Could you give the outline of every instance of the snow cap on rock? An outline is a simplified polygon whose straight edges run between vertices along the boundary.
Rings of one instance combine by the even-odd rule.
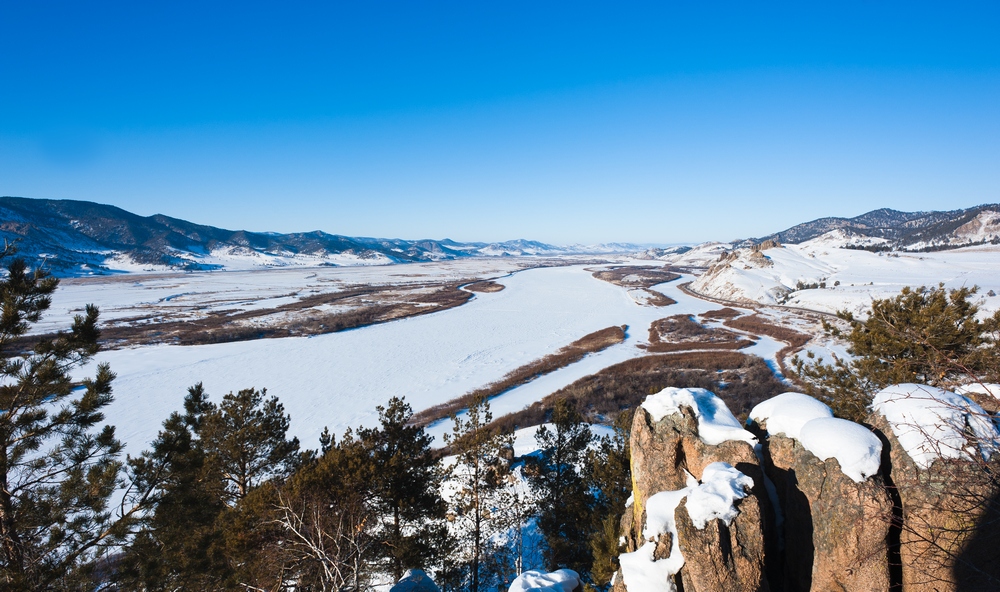
[[[804,448],[821,460],[836,458],[843,473],[854,481],[859,483],[878,473],[881,463],[882,444],[878,437],[869,429],[857,423],[839,418],[828,417],[813,419],[802,426],[798,439]]]
[[[509,588],[509,592],[571,592],[580,587],[580,577],[575,571],[567,569],[560,569],[553,572],[547,573],[534,570],[525,571],[512,582]]]
[[[889,386],[876,394],[873,399],[872,410],[884,417],[903,448],[918,467],[926,470],[936,459],[971,459],[976,454],[987,461],[1000,445],[1000,433],[989,415],[978,405],[964,396],[932,386],[908,383]]]
[[[697,417],[699,437],[707,444],[716,445],[732,440],[745,441],[752,444],[757,442],[756,438],[742,427],[723,401],[713,393],[705,389],[697,388],[682,388],[668,387],[656,394],[648,396],[641,405],[652,417],[653,421],[659,421],[669,415],[680,414],[681,407],[689,407]]]
[[[424,571],[419,569],[411,569],[406,571],[401,579],[390,590],[390,592],[440,592],[440,589]]]
[[[997,399],[1000,399],[1000,384],[992,383],[973,383],[971,384],[963,385],[956,388],[955,392],[962,395],[971,394],[977,394],[990,396]]]
[[[766,422],[766,429],[769,434],[783,434],[791,438],[799,439],[800,430],[808,422],[814,419],[834,417],[828,406],[812,397],[801,393],[793,392],[788,392],[776,396],[760,403],[751,410],[748,418],[759,423]]]

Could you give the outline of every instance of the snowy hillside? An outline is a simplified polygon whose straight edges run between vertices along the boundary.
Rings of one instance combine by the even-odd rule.
[[[495,243],[462,243],[450,240],[413,240],[349,237],[319,231],[287,234],[227,230],[160,215],[142,217],[116,207],[89,202],[0,197],[0,239],[17,243],[20,253],[30,260],[44,260],[47,269],[57,276],[79,276],[120,273],[211,270],[248,270],[280,267],[382,265],[394,263],[439,261],[470,257],[506,257],[625,253],[637,250],[637,245],[626,244],[555,246],[535,241],[517,240]]]
[[[989,245],[926,253],[878,253],[838,247],[837,237],[830,233],[799,245],[787,245],[763,250],[737,249],[715,264],[690,286],[696,292],[713,298],[766,305],[780,304],[833,313],[843,308],[859,314],[868,308],[872,299],[896,295],[903,287],[935,286],[941,282],[948,288],[980,286],[979,294],[984,310],[1000,309],[1000,297],[992,295],[1000,291],[1000,268],[996,264],[1000,254],[1000,247]]]

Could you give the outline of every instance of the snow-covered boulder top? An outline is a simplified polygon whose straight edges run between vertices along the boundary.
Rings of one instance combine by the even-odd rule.
[[[813,419],[834,417],[828,406],[812,397],[801,393],[793,392],[788,392],[776,396],[760,403],[751,410],[748,421],[766,422],[766,429],[769,434],[782,434],[795,439],[799,439],[800,431],[805,424]]]
[[[654,421],[659,421],[668,415],[681,414],[680,407],[689,407],[697,417],[699,437],[707,444],[716,445],[726,441],[735,440],[745,441],[752,444],[757,442],[756,438],[742,427],[723,401],[713,393],[705,389],[696,388],[692,389],[668,387],[658,393],[647,397],[641,407],[649,413]]]
[[[971,394],[977,394],[991,396],[1000,400],[1000,384],[992,383],[972,383],[974,384],[963,385],[956,388],[955,392],[962,395]]]
[[[411,569],[406,571],[401,579],[390,590],[390,592],[440,592],[440,589],[424,571],[419,569]]]
[[[869,477],[878,473],[881,463],[882,443],[872,431],[862,425],[843,419],[829,417],[814,419],[803,425],[797,439],[804,448],[821,460],[836,458],[843,473],[854,481],[860,483]]]
[[[869,429],[850,421],[834,418],[829,407],[821,402],[805,394],[791,392],[779,395],[759,404],[750,411],[749,419],[766,423],[767,433],[772,434],[783,434],[798,441],[804,448],[821,460],[836,458],[843,473],[856,482],[861,482],[878,472],[881,462],[881,441]]]
[[[917,466],[926,470],[936,459],[971,459],[976,453],[987,461],[1000,445],[1000,432],[990,416],[978,405],[962,395],[926,385],[912,384],[900,384],[888,387],[877,393],[873,399],[872,410],[884,416],[900,444]]]
[[[575,571],[567,569],[560,569],[549,574],[534,570],[525,571],[512,582],[509,588],[509,592],[571,592],[580,586],[580,577]]]

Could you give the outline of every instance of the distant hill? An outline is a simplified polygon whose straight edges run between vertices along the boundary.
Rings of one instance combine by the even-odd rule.
[[[743,246],[774,238],[783,244],[799,244],[839,231],[827,238],[843,242],[843,246],[866,248],[906,250],[939,250],[992,242],[1000,242],[1000,204],[986,204],[970,208],[948,211],[916,212],[905,212],[884,208],[875,210],[853,218],[827,217],[797,225],[783,231],[763,237],[737,241],[736,246]]]
[[[637,245],[611,245],[560,247],[534,241],[518,240],[496,243],[462,243],[450,240],[408,240],[340,236],[319,231],[285,234],[223,229],[194,223],[160,214],[143,217],[114,206],[82,201],[0,197],[0,238],[9,242],[17,241],[19,252],[29,259],[44,259],[47,268],[57,275],[65,276],[135,271],[241,269],[298,265],[362,265],[441,260],[481,256],[539,256],[581,253],[625,252],[637,249]]]

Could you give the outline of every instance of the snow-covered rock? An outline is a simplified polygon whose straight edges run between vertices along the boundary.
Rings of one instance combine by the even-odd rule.
[[[798,439],[802,426],[813,419],[834,417],[828,406],[812,397],[801,393],[789,392],[778,395],[760,403],[751,410],[748,421],[753,420],[764,426],[769,434],[783,434],[791,438]]]
[[[690,408],[698,419],[698,435],[706,444],[717,445],[729,440],[739,440],[755,444],[757,438],[744,429],[722,400],[713,393],[705,389],[668,387],[656,394],[648,396],[641,405],[650,415],[654,421],[659,421],[669,415],[679,415],[682,407]]]
[[[581,586],[579,575],[575,571],[567,569],[560,569],[553,572],[545,573],[534,570],[525,571],[514,580],[509,587],[509,592],[572,592]]]
[[[406,571],[401,579],[391,588],[389,592],[440,592],[440,589],[428,575],[423,570],[417,569],[411,569]]]
[[[872,409],[886,419],[893,433],[903,448],[916,465],[922,469],[927,469],[936,459],[971,459],[976,455],[987,461],[1000,445],[1000,432],[990,416],[978,405],[965,396],[927,385],[913,384],[901,384],[888,387],[878,392],[873,398]]]

